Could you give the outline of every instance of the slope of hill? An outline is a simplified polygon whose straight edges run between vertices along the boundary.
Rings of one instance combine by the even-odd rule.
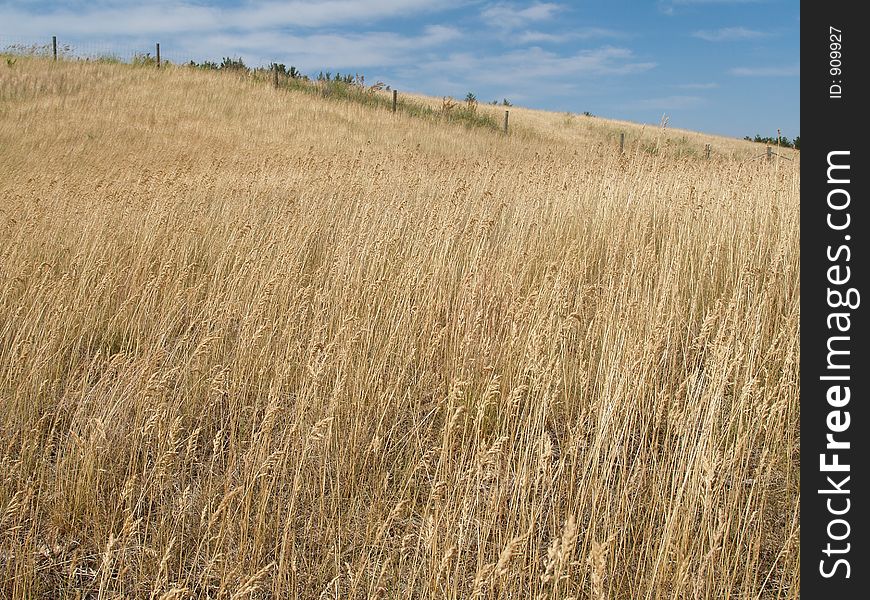
[[[512,108],[511,136],[272,88],[253,80],[199,71],[21,59],[0,69],[0,588],[3,597],[302,598],[569,598],[799,597],[798,540],[799,177],[796,162],[745,161],[757,147],[731,139],[709,162],[680,149],[711,143],[707,137],[645,129],[661,151],[616,152],[615,125],[605,120],[559,125],[564,116]]]

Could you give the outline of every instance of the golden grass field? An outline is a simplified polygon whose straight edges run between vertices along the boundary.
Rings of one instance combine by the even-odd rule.
[[[799,598],[799,161],[747,161],[765,148],[745,142],[598,119],[511,108],[511,135],[324,99],[226,74],[22,58],[0,69],[0,596],[6,598],[610,599]],[[712,143],[712,160],[685,152]],[[618,131],[628,131],[625,156],[616,151]]]

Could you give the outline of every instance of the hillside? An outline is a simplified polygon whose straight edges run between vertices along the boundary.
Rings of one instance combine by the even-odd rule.
[[[12,598],[646,598],[799,597],[799,171],[795,161],[747,161],[760,147],[745,142],[578,117],[511,108],[511,135],[284,90],[248,78],[186,69],[20,59],[0,66],[0,594]],[[624,156],[614,142],[620,130],[630,131]],[[711,161],[700,156],[706,142],[715,148]]]

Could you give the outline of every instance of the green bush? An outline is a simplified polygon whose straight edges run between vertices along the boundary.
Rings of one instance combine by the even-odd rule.
[[[291,66],[288,68],[284,63],[271,63],[268,68],[269,72],[277,71],[278,75],[283,77],[292,79],[305,78],[302,73],[297,70],[295,66]]]
[[[97,62],[111,64],[122,64],[123,60],[119,56],[112,54],[107,54],[98,56],[94,60]]]
[[[196,63],[195,61],[191,60],[189,64],[190,67],[202,69],[207,70],[218,70],[220,66],[216,63],[211,61],[204,61],[201,63]]]
[[[156,66],[157,62],[156,57],[154,57],[149,53],[134,53],[131,63],[135,66]]]
[[[241,57],[236,59],[229,57],[224,57],[221,64],[219,68],[222,70],[245,71],[250,71],[244,63]]]

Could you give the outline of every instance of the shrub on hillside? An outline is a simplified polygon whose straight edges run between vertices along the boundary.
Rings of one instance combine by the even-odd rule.
[[[135,66],[155,66],[157,63],[156,57],[152,56],[149,51],[149,53],[134,53],[132,60],[132,64]]]
[[[229,57],[224,57],[222,62],[219,68],[222,70],[247,71],[249,70],[243,61],[241,57],[236,59]]]
[[[772,137],[763,137],[757,134],[753,138],[745,135],[744,140],[767,145],[784,147],[789,148],[800,149],[800,136],[798,136],[792,141],[785,137],[776,138]]]

